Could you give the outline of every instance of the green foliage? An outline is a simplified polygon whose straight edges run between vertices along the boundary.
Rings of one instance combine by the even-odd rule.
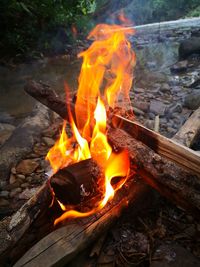
[[[8,53],[12,55],[29,53],[33,49],[37,49],[38,43],[39,43],[40,48],[47,48],[50,50],[51,43],[47,37],[51,38],[60,27],[67,30],[67,34],[63,29],[63,34],[66,34],[65,38],[71,38],[70,28],[72,24],[80,23],[87,16],[87,20],[90,14],[94,12],[96,8],[96,4],[95,0],[31,0],[22,0],[18,1],[14,0],[2,0],[0,7],[0,20],[3,31],[0,32],[0,50],[2,55]]]

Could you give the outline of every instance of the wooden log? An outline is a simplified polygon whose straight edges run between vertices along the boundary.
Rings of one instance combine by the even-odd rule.
[[[43,211],[48,208],[52,201],[52,193],[49,186],[47,182],[42,186],[34,196],[30,199],[15,213],[11,216],[4,218],[0,223],[0,261],[1,263],[5,262],[5,259],[12,249],[27,231],[30,227],[34,220],[36,220],[39,215]]]
[[[10,168],[14,165],[16,165],[19,160],[32,151],[33,146],[38,139],[40,133],[50,125],[50,116],[49,112],[47,108],[38,103],[30,116],[26,117],[22,122],[13,132],[11,136],[3,145],[0,149],[0,174],[1,180],[7,181],[10,173]]]
[[[53,90],[47,85],[43,83],[36,82],[36,81],[35,81],[32,80],[28,81],[24,88],[25,92],[27,93],[34,98],[50,109],[58,114],[64,119],[68,121],[69,121],[68,108],[65,102],[60,99],[54,90]],[[69,105],[72,103],[70,100]]]
[[[200,176],[200,157],[198,153],[178,143],[172,139],[167,138],[145,127],[136,121],[131,121],[122,117],[118,115],[114,115],[112,118],[111,123],[115,128],[119,128],[123,129],[136,139],[146,145],[159,155],[168,159],[172,161],[186,169]],[[180,129],[180,133],[185,132],[185,128],[185,127]]]
[[[143,209],[146,204],[144,200],[148,196],[150,192],[148,187],[140,181],[135,180],[130,178],[126,185],[119,191],[117,193],[112,201],[105,206],[102,210],[91,216],[85,218],[71,219],[65,222],[65,226],[58,229],[49,234],[30,249],[14,266],[17,267],[21,266],[34,267],[36,266],[41,267],[59,266],[60,267],[64,266],[76,255],[90,244],[109,228],[127,206],[129,204],[134,203],[134,207],[131,211],[131,213],[136,215],[139,210]]]
[[[100,171],[96,163],[92,159],[88,159],[74,164],[60,170],[55,174],[51,177],[50,182],[51,186],[53,189],[57,199],[63,204],[68,205],[66,204],[73,205],[80,204],[81,200],[86,199],[92,195],[96,189],[97,185],[97,179],[100,175]]]
[[[120,129],[110,129],[108,133],[108,139],[111,143],[113,147],[120,149],[128,149],[130,155],[131,161],[138,166],[138,170],[147,183],[152,186],[164,195],[170,200],[175,201],[175,204],[187,210],[194,215],[200,219],[200,183],[199,166],[197,172],[192,172],[188,169],[184,168],[172,161],[156,153],[150,148],[143,143],[137,140],[130,135],[126,132]],[[156,182],[157,186],[154,186]],[[167,194],[169,190],[170,194]]]
[[[187,147],[191,147],[198,137],[200,138],[200,107],[195,111],[193,113],[181,128],[175,135],[172,139],[175,141],[184,145]]]

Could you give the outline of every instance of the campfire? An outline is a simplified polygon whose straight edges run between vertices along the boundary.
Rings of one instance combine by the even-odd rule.
[[[61,202],[59,195],[54,192],[55,198],[65,212],[62,216],[55,221],[55,224],[69,217],[83,217],[91,215],[104,207],[114,196],[115,192],[123,186],[127,179],[130,171],[130,166],[128,151],[125,149],[116,153],[108,142],[107,135],[107,113],[110,109],[114,110],[118,106],[119,100],[130,105],[129,92],[132,86],[133,68],[135,64],[135,55],[127,38],[128,36],[133,34],[134,30],[125,26],[100,24],[89,34],[88,38],[94,40],[91,46],[85,51],[79,54],[78,57],[82,57],[83,61],[79,78],[79,85],[76,98],[75,111],[74,117],[69,105],[68,109],[69,113],[69,119],[72,132],[70,138],[66,132],[66,121],[64,121],[61,135],[55,146],[51,148],[47,155],[47,159],[50,163],[54,173],[56,173],[60,170],[71,164],[92,158],[96,162],[100,169],[101,177],[97,177],[95,187],[97,187],[101,198],[88,212],[82,212],[74,210],[69,210],[69,208]],[[81,184],[79,189],[81,196],[88,196],[92,192],[88,192],[84,184]],[[118,183],[113,186],[111,181],[118,177]],[[68,95],[68,88],[66,85],[66,94]],[[68,193],[66,191],[66,200]]]
[[[51,166],[46,183],[41,188],[17,213],[3,221],[0,225],[0,229],[3,234],[4,245],[1,249],[1,259],[5,262],[11,249],[26,247],[26,241],[31,230],[32,225],[36,224],[36,229],[40,228],[40,220],[44,220],[44,232],[38,239],[36,244],[20,259],[21,255],[14,256],[14,261],[19,260],[14,266],[63,266],[110,227],[128,205],[134,205],[132,213],[136,216],[138,211],[147,205],[146,200],[152,189],[156,189],[159,193],[197,218],[200,218],[200,209],[199,194],[200,182],[199,155],[178,142],[184,143],[185,132],[191,131],[191,126],[199,115],[199,111],[195,112],[173,139],[169,139],[144,127],[134,119],[128,93],[132,87],[133,73],[136,59],[128,38],[134,34],[134,30],[123,17],[123,25],[113,25],[99,24],[87,37],[94,41],[89,48],[78,55],[83,61],[79,78],[79,83],[77,94],[71,98],[69,86],[65,83],[66,101],[61,100],[47,85],[30,80],[25,87],[26,92],[58,114],[64,120],[59,138],[45,157]],[[198,129],[193,136],[197,135]],[[26,251],[22,249],[21,254]]]

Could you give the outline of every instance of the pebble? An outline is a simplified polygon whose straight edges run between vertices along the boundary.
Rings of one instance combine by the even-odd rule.
[[[17,178],[22,179],[20,180],[25,180],[26,176],[22,174],[17,174]]]
[[[9,192],[7,191],[1,191],[0,193],[0,197],[5,197],[6,199],[9,195]]]
[[[0,207],[5,207],[9,206],[10,202],[9,204],[9,201],[4,198],[0,198]]]
[[[21,188],[25,188],[29,187],[29,183],[23,183],[22,185],[21,183]]]
[[[20,188],[16,188],[14,189],[10,192],[9,197],[12,198],[16,196],[18,194],[22,192],[22,189]]]
[[[27,159],[22,161],[17,165],[16,169],[17,173],[19,173],[25,175],[30,174],[36,170],[36,169],[39,165],[39,163],[32,159]]]
[[[45,144],[49,147],[51,147],[55,144],[55,140],[49,137],[43,137],[42,139]]]
[[[14,167],[11,168],[11,173],[14,174],[16,174],[16,168]]]
[[[11,173],[9,180],[9,184],[14,184],[16,181],[16,176],[15,175]]]
[[[164,115],[166,109],[166,105],[161,102],[162,101],[152,100],[150,104],[150,112],[151,112],[157,115]]]

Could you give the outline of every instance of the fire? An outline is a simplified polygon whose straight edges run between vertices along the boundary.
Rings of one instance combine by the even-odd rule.
[[[62,216],[55,220],[55,224],[70,217],[84,217],[92,214],[103,208],[114,196],[115,192],[123,186],[129,174],[129,159],[128,152],[125,150],[119,153],[114,153],[107,139],[107,130],[106,123],[107,119],[106,110],[110,107],[114,109],[119,98],[126,103],[129,99],[129,93],[132,83],[132,74],[135,63],[135,55],[126,37],[134,33],[133,28],[124,26],[100,24],[89,34],[88,39],[95,39],[91,46],[85,51],[77,55],[83,58],[82,66],[79,78],[79,84],[75,108],[75,118],[70,114],[70,122],[72,134],[69,138],[66,132],[66,122],[64,122],[60,138],[47,154],[47,158],[52,166],[54,173],[70,164],[89,158],[93,158],[100,167],[105,176],[104,183],[101,185],[103,194],[101,200],[95,204],[93,209],[88,212],[83,213],[75,210],[69,210],[61,203],[59,203],[64,212]],[[112,184],[112,179],[116,177],[122,177],[115,188]]]

